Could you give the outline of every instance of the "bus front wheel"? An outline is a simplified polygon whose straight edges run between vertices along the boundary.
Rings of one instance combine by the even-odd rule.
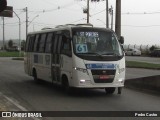
[[[62,79],[62,85],[64,90],[67,94],[71,94],[72,92],[72,90],[69,84],[68,80],[66,76],[63,76]]]
[[[109,88],[105,88],[106,95],[107,94],[113,94],[114,93],[116,88],[114,87],[107,87]]]
[[[38,82],[37,73],[35,69],[33,69],[33,78],[35,82]]]

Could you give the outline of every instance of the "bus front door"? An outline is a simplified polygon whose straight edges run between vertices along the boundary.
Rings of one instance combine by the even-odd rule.
[[[60,68],[61,70],[60,65],[60,52],[62,37],[60,35],[56,35],[55,38],[53,45],[53,49],[52,60],[52,79],[53,83],[57,83],[60,82],[60,73],[61,71]]]

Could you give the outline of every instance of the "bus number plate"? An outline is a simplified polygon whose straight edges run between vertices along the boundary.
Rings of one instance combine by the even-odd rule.
[[[100,75],[99,78],[100,79],[104,80],[109,79],[109,76],[107,75]]]

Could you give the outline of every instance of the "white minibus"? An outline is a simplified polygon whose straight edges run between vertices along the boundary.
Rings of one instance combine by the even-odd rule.
[[[118,39],[114,31],[104,28],[93,27],[92,25],[88,24],[69,24],[67,25],[60,25],[54,28],[50,29],[44,29],[40,31],[34,32],[29,33],[27,37],[26,44],[24,61],[25,71],[28,75],[33,76],[34,80],[38,81],[40,79],[48,81],[63,86],[68,93],[73,89],[70,88],[104,88],[106,92],[110,94],[114,93],[116,87],[120,95],[122,87],[124,87],[125,75],[125,56],[122,47],[124,41],[122,36],[121,39]]]

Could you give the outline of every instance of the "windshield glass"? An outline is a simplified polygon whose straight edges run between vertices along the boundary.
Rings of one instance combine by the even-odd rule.
[[[101,31],[97,30],[91,31],[78,31],[80,30],[73,32],[73,44],[74,50],[76,54],[84,54],[91,55],[104,56],[108,55],[113,56],[122,56],[122,50],[120,45],[114,33],[110,31]]]

